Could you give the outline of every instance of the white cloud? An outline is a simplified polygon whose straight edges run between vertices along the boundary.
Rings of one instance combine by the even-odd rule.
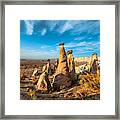
[[[79,41],[85,39],[85,37],[77,37],[73,40]]]
[[[25,20],[24,20],[26,28],[26,34],[28,35],[32,35],[33,33],[34,26],[34,22],[33,21]]]
[[[92,32],[93,35],[94,33],[94,35],[99,33],[99,28],[98,30],[99,26],[99,22],[97,21],[93,21],[95,22],[91,21],[87,20],[89,21],[82,20],[84,21],[78,20],[69,20],[67,21],[61,21],[63,22],[57,21],[53,21],[48,24],[50,25],[48,25],[51,31],[53,30],[60,33],[61,34],[62,34],[67,31],[70,30],[70,33],[74,35],[79,34],[83,32],[87,32],[88,34]],[[57,25],[57,30],[56,28]]]
[[[66,46],[64,47],[69,48],[78,47],[86,45],[86,42],[84,40],[83,42],[77,43],[72,42],[64,45]]]
[[[56,20],[52,20],[54,21],[47,21],[46,24],[47,29],[45,28],[42,29],[41,34],[42,36],[46,34],[48,28],[50,31],[54,31],[59,33],[62,34],[67,31],[70,30],[70,34],[76,35],[81,33],[84,32],[88,33],[89,34],[94,34],[94,35],[99,33],[99,22],[97,21],[89,21],[88,19],[88,22],[84,20],[83,21],[79,20],[70,20],[66,21],[62,20],[64,21]],[[25,20],[26,32],[26,34],[31,35],[33,34],[34,30],[34,25],[39,23],[40,22],[29,20]]]
[[[69,23],[69,20],[68,22],[64,22],[66,23],[62,26],[60,26],[60,29],[59,27],[58,32],[62,34],[63,33],[73,28],[72,24]]]
[[[44,49],[50,49],[51,47],[52,46],[45,45],[41,45],[41,47],[39,48]]]
[[[46,23],[48,27],[49,30],[52,31],[56,28],[55,27],[59,24],[59,21],[58,20],[55,20],[51,21],[47,21],[47,23]]]
[[[41,35],[44,36],[46,34],[47,30],[45,28],[41,31]]]
[[[71,32],[71,34],[76,35],[76,34],[80,34],[80,33],[84,32],[88,34],[94,34],[94,35],[99,33],[99,22],[97,21],[91,22],[93,21],[87,21],[89,22],[83,21],[78,21],[78,23],[77,21],[75,25],[74,23],[74,28]]]
[[[99,47],[100,43],[98,42],[88,42],[84,41],[83,42],[79,42],[79,43],[72,42],[65,44],[65,47],[68,48],[83,47],[86,48],[88,47],[92,48],[93,47]]]

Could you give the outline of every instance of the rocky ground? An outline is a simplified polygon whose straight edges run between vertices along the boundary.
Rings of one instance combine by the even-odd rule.
[[[47,64],[46,63],[46,61],[32,60],[21,60],[20,67],[20,99],[23,100],[58,100],[99,100],[100,98],[100,78],[99,74],[92,74],[88,72],[84,72],[81,74],[76,74],[76,78],[78,78],[74,80],[72,86],[71,86],[68,88],[63,89],[59,91],[53,91],[48,93],[47,91],[37,91],[35,86],[36,86],[38,80],[42,70],[43,65]],[[39,70],[35,77],[31,77],[32,74],[36,66],[37,68],[38,66]],[[53,61],[52,62],[53,64]]]

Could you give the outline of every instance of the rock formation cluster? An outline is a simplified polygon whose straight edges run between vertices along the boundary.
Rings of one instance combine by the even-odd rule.
[[[51,67],[50,60],[48,60],[46,65],[44,66],[43,67],[43,71],[42,69],[43,73],[40,75],[37,85],[37,89],[39,90],[43,90],[44,88],[48,90],[52,90],[51,89],[59,91],[60,90],[64,88],[70,87],[72,84],[73,80],[77,79],[76,74],[77,73],[82,73],[75,70],[75,64],[73,54],[72,55],[73,51],[71,50],[70,50],[66,52],[64,47],[64,43],[60,43],[59,45],[60,51],[59,55],[59,59],[56,60],[54,66],[54,72],[55,73],[51,74]],[[82,67],[83,71],[87,71],[93,74],[97,74],[98,72],[98,60],[97,55],[98,54],[94,53],[91,58],[88,64],[83,64],[85,65],[80,68],[81,69]],[[33,74],[33,76],[35,72],[36,72],[36,68]],[[53,80],[50,80],[51,79]]]
[[[96,53],[93,53],[90,57],[76,58],[74,59],[72,50],[65,51],[64,43],[60,43],[59,46],[59,56],[60,57],[55,60],[50,59],[46,60],[39,60],[35,61],[33,60],[21,61],[20,70],[20,99],[30,99],[41,100],[45,99],[50,100],[56,99],[55,100],[59,99],[64,100],[70,99],[72,100],[76,99],[83,100],[91,99],[92,100],[96,100],[100,99],[100,57],[98,57]]]

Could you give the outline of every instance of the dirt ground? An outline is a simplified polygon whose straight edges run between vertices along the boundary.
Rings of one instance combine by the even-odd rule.
[[[98,74],[92,74],[88,72],[84,72],[81,74],[76,74],[76,79],[72,82],[73,84],[69,88],[65,88],[59,91],[52,91],[48,93],[47,91],[40,91],[36,90],[36,85],[40,75],[42,72],[42,68],[46,63],[46,61],[44,60],[21,60],[20,63],[20,99],[23,100],[100,100],[100,75]],[[33,70],[37,67],[39,70],[35,77],[32,77]],[[51,63],[52,64],[54,63],[54,59]]]

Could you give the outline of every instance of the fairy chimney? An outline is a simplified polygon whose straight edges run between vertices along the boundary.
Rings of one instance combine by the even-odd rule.
[[[51,68],[50,59],[47,60],[47,66],[46,64],[47,68],[46,71],[50,76],[51,74]]]
[[[50,60],[50,59],[47,60],[47,64],[43,66],[42,73],[39,78],[37,85],[37,89],[40,90],[48,90],[49,91],[51,84],[50,86],[50,82],[48,78],[48,77],[51,73],[51,69]]]
[[[74,51],[70,50],[68,51],[67,52],[67,61],[70,74],[71,73],[75,73],[75,67],[74,58],[72,54],[73,52]]]
[[[57,89],[58,90],[68,87],[71,85],[71,82],[69,74],[69,70],[67,62],[67,58],[66,53],[64,47],[64,43],[60,43],[59,46],[60,46],[60,50],[59,61],[58,66],[55,72],[53,82],[53,88]]]
[[[58,66],[56,70],[56,74],[62,73],[62,74],[66,75],[70,72],[69,71],[67,63],[67,58],[66,53],[64,47],[64,43],[60,43],[59,45],[60,49],[59,61]]]
[[[54,65],[54,70],[55,72],[58,66],[58,59],[56,59]]]
[[[90,72],[94,74],[98,73],[98,58],[96,53],[93,53],[91,58],[90,65]]]
[[[51,75],[51,68],[50,59],[48,59],[47,62],[47,64],[43,66],[42,71],[43,73],[44,71],[48,74]]]

